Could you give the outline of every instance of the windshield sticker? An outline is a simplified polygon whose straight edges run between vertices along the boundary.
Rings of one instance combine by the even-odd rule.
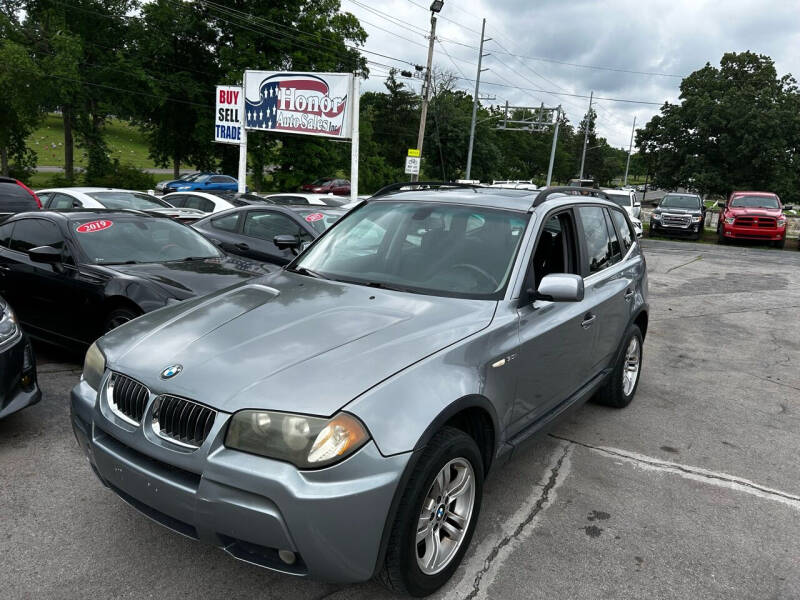
[[[82,224],[75,230],[79,233],[92,233],[104,230],[112,227],[113,223],[111,220],[97,220]]]
[[[308,222],[313,222],[321,220],[324,218],[324,215],[320,213],[311,213],[304,218]]]

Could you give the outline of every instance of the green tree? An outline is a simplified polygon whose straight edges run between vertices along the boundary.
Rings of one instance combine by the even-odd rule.
[[[39,93],[40,85],[40,71],[25,47],[6,38],[0,44],[0,87],[4,92],[0,97],[0,174],[7,176],[11,173],[11,160],[15,163],[15,175],[25,175],[35,164],[36,155],[26,146],[25,140],[34,128],[41,114]]]
[[[704,193],[726,195],[734,189],[757,189],[774,191],[786,198],[797,198],[800,179],[800,98],[795,80],[790,75],[778,76],[773,62],[769,57],[749,52],[723,54],[719,68],[707,64],[684,79],[681,84],[680,104],[666,103],[644,128],[637,131],[636,143],[656,184],[664,188],[689,187]]]

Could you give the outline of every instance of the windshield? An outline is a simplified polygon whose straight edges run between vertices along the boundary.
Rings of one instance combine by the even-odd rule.
[[[611,201],[624,208],[630,208],[632,205],[631,199],[629,194],[623,194],[606,192],[606,193]]]
[[[327,233],[293,265],[293,270],[307,269],[307,274],[348,282],[426,294],[482,299],[501,299],[509,278],[517,251],[529,218],[527,213],[489,208],[407,201],[379,201],[367,204],[344,217],[341,223]]]
[[[170,207],[169,204],[152,196],[141,193],[120,191],[122,192],[96,192],[88,193],[89,196],[101,203],[104,207],[112,209],[129,209],[146,210],[159,208]]]
[[[663,208],[671,208],[696,209],[700,208],[701,202],[700,198],[698,196],[690,195],[675,195],[669,194],[664,196],[660,206]]]
[[[331,211],[322,212],[310,210],[298,210],[297,213],[304,219],[320,234],[332,226],[344,213],[340,212],[329,212]]]
[[[780,207],[777,197],[773,196],[756,196],[735,196],[731,202],[731,207],[762,208],[769,208],[776,209]]]
[[[222,255],[213,245],[193,229],[167,218],[136,218],[114,216],[106,219],[84,219],[72,223],[75,238],[91,262],[98,264],[151,263],[185,260],[189,258],[217,258]]]

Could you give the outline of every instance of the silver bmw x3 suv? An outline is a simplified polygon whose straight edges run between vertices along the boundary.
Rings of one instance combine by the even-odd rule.
[[[648,319],[646,262],[627,214],[598,191],[555,187],[538,192],[458,186],[407,190],[391,186],[355,208],[280,271],[211,295],[175,304],[137,318],[99,339],[87,353],[82,379],[70,396],[75,434],[99,479],[132,506],[173,531],[217,545],[236,558],[294,575],[345,583],[377,577],[391,588],[417,596],[428,595],[448,580],[466,552],[480,511],[484,480],[488,473],[510,457],[514,449],[571,407],[591,398],[613,407],[626,407],[636,392]],[[298,245],[299,241],[279,235],[282,246]]]

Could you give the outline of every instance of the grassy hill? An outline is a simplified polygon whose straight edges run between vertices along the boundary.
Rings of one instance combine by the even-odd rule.
[[[124,121],[113,119],[106,124],[106,137],[112,159],[117,158],[123,164],[127,164],[140,168],[151,168],[155,166],[149,157],[144,135],[136,128]],[[38,166],[50,166],[63,167],[64,163],[63,130],[63,124],[60,114],[48,114],[38,129],[31,134],[28,139],[28,146],[38,154]],[[86,157],[84,151],[76,145],[74,151],[74,160],[76,168],[86,166]]]

